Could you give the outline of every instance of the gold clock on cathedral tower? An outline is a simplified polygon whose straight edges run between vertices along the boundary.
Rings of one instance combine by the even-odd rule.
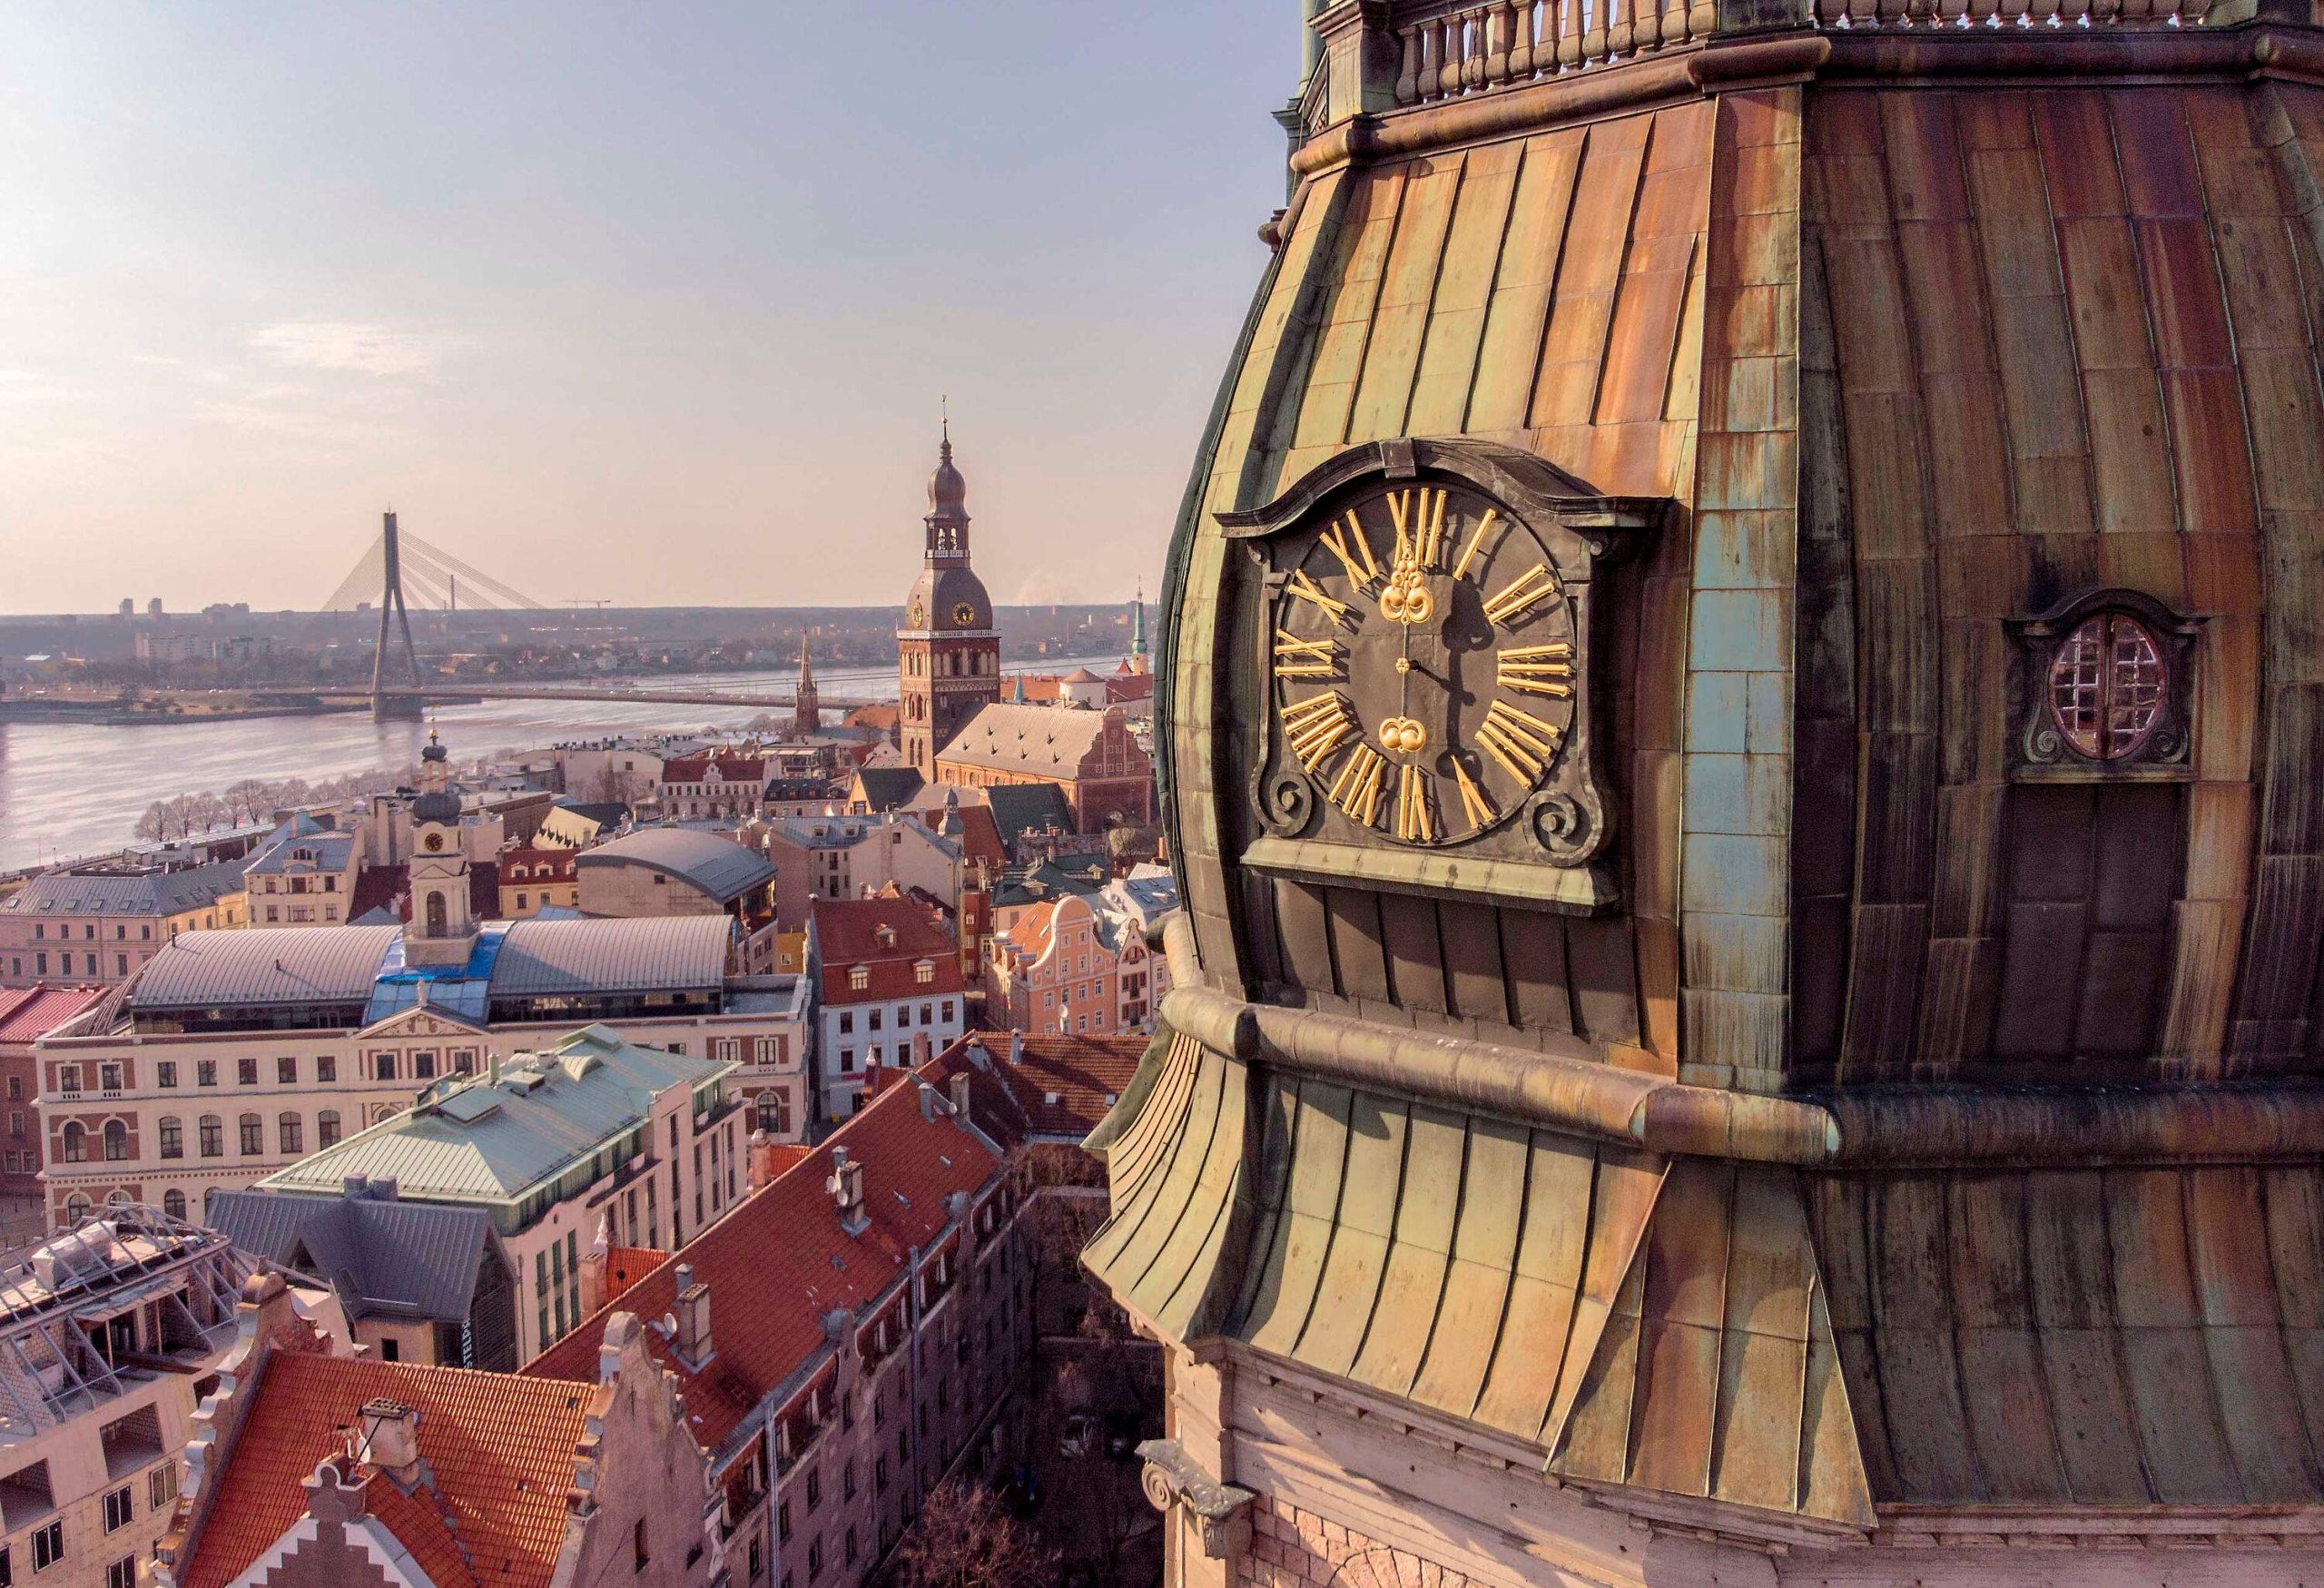
[[[1323,464],[1267,508],[1220,518],[1229,535],[1246,539],[1265,575],[1258,661],[1269,684],[1254,797],[1265,834],[1244,858],[1261,869],[1315,878],[1521,892],[1549,902],[1593,909],[1611,899],[1610,874],[1596,863],[1610,833],[1606,804],[1592,761],[1593,577],[1600,563],[1659,519],[1660,502],[1597,497],[1536,457],[1482,443],[1397,440],[1358,447]]]

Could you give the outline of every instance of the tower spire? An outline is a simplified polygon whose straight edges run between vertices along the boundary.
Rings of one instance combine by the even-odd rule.
[[[819,693],[812,676],[809,633],[803,627],[800,652],[800,671],[795,694],[793,730],[793,737],[803,738],[821,732]]]

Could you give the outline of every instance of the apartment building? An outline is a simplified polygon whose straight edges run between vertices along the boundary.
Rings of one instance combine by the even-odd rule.
[[[42,1139],[35,1106],[41,1083],[34,1046],[42,1037],[83,1015],[109,994],[103,988],[36,986],[28,989],[0,992],[0,1195],[13,1206],[40,1196],[39,1172],[43,1165]]]
[[[302,812],[289,818],[244,865],[244,890],[250,924],[270,926],[330,926],[354,920],[352,902],[363,863],[363,842],[359,833],[332,830]]]
[[[509,920],[529,919],[547,908],[577,909],[580,902],[574,850],[556,846],[511,845],[497,855],[498,918]]]
[[[867,1068],[904,1063],[920,1036],[940,1049],[965,1031],[967,996],[955,938],[936,922],[929,905],[912,899],[891,895],[866,899],[813,901],[808,914],[808,961],[818,1001],[815,1083],[822,1117],[835,1120],[846,1118],[858,1105]]]
[[[170,1521],[179,1495],[179,1455],[191,1435],[197,1403],[219,1383],[219,1366],[236,1340],[236,1302],[253,1266],[224,1237],[143,1208],[114,1208],[0,1258],[0,1356],[12,1365],[0,1376],[0,1583],[53,1588],[133,1588]]]
[[[903,893],[918,889],[950,905],[962,887],[966,857],[960,839],[892,811],[878,815],[811,815],[774,819],[754,824],[746,832],[774,868],[775,918],[786,928],[803,925],[814,902],[856,899],[892,885]]]
[[[1015,911],[1009,928],[986,940],[986,1008],[990,1022],[1016,1031],[1084,1035],[1148,1032],[1169,979],[1164,958],[1147,945],[1140,918],[1108,890],[1093,894],[1066,893],[1046,903]]]
[[[477,1208],[485,1212],[517,1275],[517,1361],[526,1361],[566,1334],[582,1317],[580,1257],[603,1225],[624,1245],[663,1249],[677,1246],[724,1216],[743,1192],[744,1111],[730,1083],[734,1065],[635,1045],[607,1026],[590,1026],[547,1047],[494,1060],[484,1072],[441,1077],[421,1090],[410,1108],[262,1179],[256,1190],[317,1197],[360,1185],[390,1187],[397,1201]]]
[[[415,963],[414,948],[428,946],[424,927],[262,928],[180,936],[128,989],[36,1042],[44,1190],[52,1219],[67,1221],[112,1200],[149,1201],[182,1216],[200,1216],[212,1189],[242,1188],[408,1108],[419,1090],[449,1075],[482,1073],[492,1059],[549,1042],[579,1026],[604,1022],[633,1042],[751,1068],[750,1094],[779,1088],[793,1106],[770,1117],[805,1130],[811,1060],[805,1010],[795,982],[729,976],[732,925],[723,915],[633,921],[543,920],[481,923],[450,962]]]
[[[55,871],[38,876],[0,902],[0,986],[27,986],[41,981],[116,984],[135,973],[181,932],[235,928],[244,923],[242,860],[222,860],[182,867],[126,862]]]

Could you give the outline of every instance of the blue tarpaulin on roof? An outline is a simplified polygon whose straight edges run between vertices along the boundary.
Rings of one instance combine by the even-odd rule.
[[[479,1023],[488,1020],[489,984],[493,968],[510,922],[484,924],[465,964],[449,966],[413,966],[407,963],[403,933],[394,938],[382,956],[364,1020],[367,1026],[421,1002],[424,985],[428,1005]]]

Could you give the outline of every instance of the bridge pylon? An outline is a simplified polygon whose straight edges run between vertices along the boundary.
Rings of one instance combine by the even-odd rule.
[[[424,715],[425,701],[418,696],[390,696],[382,693],[389,686],[390,620],[392,615],[401,639],[404,671],[411,686],[417,690],[422,682],[411,634],[409,614],[402,587],[399,541],[396,513],[385,512],[382,541],[384,575],[371,692],[372,715],[376,720],[418,719]]]

